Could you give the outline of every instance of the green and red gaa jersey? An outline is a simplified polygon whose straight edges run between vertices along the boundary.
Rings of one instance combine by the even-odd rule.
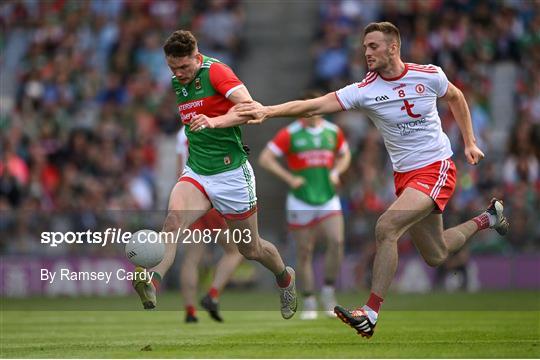
[[[295,197],[309,204],[316,205],[324,204],[334,197],[335,189],[330,179],[330,173],[333,168],[336,154],[348,151],[348,145],[340,128],[324,119],[318,127],[307,127],[301,120],[297,120],[285,128],[281,129],[274,138],[268,144],[269,149],[277,156],[285,155],[289,170],[296,175],[302,177],[306,180],[305,184],[297,189],[290,190]]]
[[[235,104],[227,99],[233,92],[244,85],[229,67],[215,59],[202,56],[202,66],[192,82],[186,85],[181,84],[173,75],[172,80],[172,87],[176,93],[178,108],[182,122],[186,125],[186,133],[189,143],[189,156],[187,165],[195,172],[202,175],[212,175],[238,168],[246,161],[247,155],[243,148],[241,136],[241,130],[239,126],[219,129],[207,129],[197,132],[190,131],[189,124],[193,116],[201,114],[211,117],[224,115]]]

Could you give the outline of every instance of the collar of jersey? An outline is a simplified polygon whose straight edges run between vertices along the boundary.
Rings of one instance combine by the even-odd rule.
[[[408,71],[408,65],[406,62],[404,65],[404,69],[402,73],[398,76],[393,78],[387,78],[383,77],[379,72],[379,75],[383,80],[388,81],[395,81],[400,79],[405,76]]]
[[[313,135],[317,135],[323,132],[324,127],[322,123],[319,126],[315,127],[310,127],[305,124],[302,121],[302,125],[304,129],[308,132]]]

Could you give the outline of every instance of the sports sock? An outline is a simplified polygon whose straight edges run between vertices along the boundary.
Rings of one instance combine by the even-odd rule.
[[[384,300],[373,292],[372,293],[371,291],[370,296],[366,304],[366,306],[370,308],[370,310],[375,311],[373,312],[377,313],[380,311],[380,308]]]
[[[291,276],[287,270],[286,267],[281,273],[276,275],[276,279],[278,286],[283,288],[289,286],[289,285],[291,281]]]
[[[374,324],[377,322],[378,314],[377,312],[376,312],[368,306],[366,305],[365,305],[361,308],[364,310],[368,317],[371,323]]]
[[[186,305],[185,308],[186,314],[190,316],[195,316],[196,314],[196,308],[192,305]]]
[[[219,297],[219,292],[215,287],[211,287],[209,291],[208,290],[208,294],[212,299],[217,300]]]
[[[479,215],[475,217],[472,219],[476,224],[478,228],[478,231],[486,229],[495,224],[496,220],[496,216],[492,215],[487,212],[484,212]]]
[[[152,273],[152,279],[151,281],[154,286],[157,289],[155,290],[159,289],[160,284],[162,280],[162,278],[160,274],[158,272],[154,271],[150,273]]]

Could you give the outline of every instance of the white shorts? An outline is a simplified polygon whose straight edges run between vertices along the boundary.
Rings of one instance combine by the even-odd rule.
[[[313,226],[319,223],[323,220],[331,216],[343,214],[340,201],[337,195],[335,196],[327,202],[321,205],[311,205],[300,200],[293,195],[289,193],[287,197],[286,207],[288,224],[290,228],[299,228]]]
[[[200,175],[187,166],[179,180],[189,182],[196,186],[208,199],[216,210],[223,215],[226,219],[235,220],[239,220],[246,219],[257,211],[256,201],[255,178],[253,169],[247,160],[243,165],[236,169],[213,175]]]

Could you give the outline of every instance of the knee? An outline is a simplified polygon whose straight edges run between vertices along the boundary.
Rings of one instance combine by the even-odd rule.
[[[383,214],[378,218],[375,228],[375,235],[377,244],[381,244],[381,243],[390,241],[397,242],[398,238],[397,234],[398,234],[399,229],[395,226],[395,222],[391,215]]]
[[[182,217],[181,219],[180,212],[178,211],[169,211],[166,218],[163,228],[164,231],[173,232],[171,231],[176,231],[181,225]]]
[[[445,248],[439,251],[435,254],[433,254],[424,258],[427,264],[432,267],[437,267],[443,264],[447,259],[449,254],[447,249]]]

